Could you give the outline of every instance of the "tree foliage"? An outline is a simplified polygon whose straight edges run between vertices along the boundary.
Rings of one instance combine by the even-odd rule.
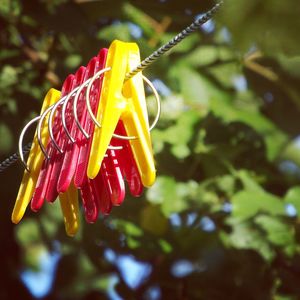
[[[291,300],[300,298],[299,280],[300,264],[300,182],[300,143],[300,43],[298,38],[300,27],[300,7],[297,0],[284,1],[274,0],[263,1],[225,0],[224,8],[217,18],[211,21],[144,72],[156,85],[162,96],[162,115],[159,123],[152,133],[158,175],[157,182],[138,199],[127,196],[123,206],[114,207],[110,216],[100,217],[96,224],[86,224],[82,217],[80,234],[74,238],[66,238],[62,217],[57,204],[46,204],[38,215],[28,211],[23,221],[17,226],[11,225],[10,216],[22,173],[22,166],[12,167],[2,174],[1,229],[1,268],[0,299],[34,299],[24,279],[29,272],[36,275],[42,273],[44,256],[57,256],[57,266],[48,266],[45,270],[53,270],[53,282],[44,299],[261,299]],[[31,1],[3,0],[0,4],[0,134],[0,152],[3,158],[16,149],[20,129],[38,112],[44,95],[50,87],[60,88],[66,75],[73,72],[115,39],[138,42],[143,58],[171,38],[195,17],[212,6],[213,1],[137,1],[35,0]],[[148,98],[150,116],[155,114],[150,94]]]

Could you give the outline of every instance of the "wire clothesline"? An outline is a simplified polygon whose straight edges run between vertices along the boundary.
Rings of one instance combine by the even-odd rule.
[[[196,31],[199,27],[205,23],[213,17],[223,4],[223,1],[220,1],[214,5],[211,9],[184,29],[172,39],[167,43],[155,51],[141,62],[138,66],[124,76],[126,81],[131,78],[138,73],[144,70],[179,43],[192,33]],[[17,161],[20,157],[18,153],[14,153],[6,159],[0,163],[0,173],[7,169]],[[29,152],[31,147],[31,143],[28,143],[23,149],[23,155]]]

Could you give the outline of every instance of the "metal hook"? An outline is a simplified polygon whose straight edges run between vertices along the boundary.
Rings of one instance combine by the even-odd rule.
[[[152,131],[156,126],[160,118],[161,112],[161,102],[160,97],[156,89],[153,84],[148,78],[143,75],[143,79],[148,85],[151,89],[155,97],[157,109],[157,113],[154,120],[153,121],[149,128],[149,131]]]
[[[111,67],[107,67],[109,68],[105,68],[96,73],[91,79],[91,80],[88,85],[86,92],[86,104],[88,112],[91,118],[94,123],[95,124],[99,127],[101,127],[101,126],[97,120],[94,114],[93,114],[90,102],[90,92],[93,82],[104,73],[111,70]]]
[[[65,100],[62,106],[61,115],[61,117],[63,128],[65,131],[68,137],[71,141],[73,143],[75,143],[75,138],[72,137],[67,127],[66,120],[66,108],[68,103],[72,96],[76,96],[78,94],[78,90],[79,92],[81,86],[80,86],[76,88],[67,95]]]
[[[161,103],[159,95],[157,91],[151,81],[143,75],[142,76],[143,80],[148,84],[152,91],[155,97],[157,109],[157,113],[154,120],[150,126],[149,129],[149,131],[153,131],[152,130],[156,125],[160,117],[161,111]],[[116,138],[124,140],[134,140],[138,138],[134,136],[126,136],[115,134],[113,134],[113,137]]]
[[[40,120],[41,116],[37,116],[26,124],[22,130],[22,131],[19,137],[18,146],[18,150],[20,159],[22,163],[27,171],[28,172],[30,172],[30,170],[25,161],[23,151],[23,139],[26,132],[31,125],[39,120]]]
[[[75,96],[73,104],[73,113],[76,124],[81,132],[82,132],[86,139],[89,139],[90,137],[89,135],[82,126],[78,118],[77,108],[77,104],[78,102],[79,96],[83,89],[88,86],[88,85],[91,80],[91,78],[90,78],[83,84],[82,85],[78,90]]]
[[[96,118],[93,112],[92,111],[90,101],[90,92],[93,82],[103,73],[110,70],[111,68],[109,67],[104,69],[103,69],[94,75],[88,85],[86,92],[86,103],[87,109],[91,118],[95,125],[97,125],[101,129],[101,125]],[[160,117],[161,111],[161,103],[159,95],[157,91],[154,86],[149,79],[142,75],[143,80],[147,83],[153,92],[156,100],[157,109],[157,113],[153,122],[149,128],[150,132],[156,125]],[[119,135],[114,133],[112,137],[124,140],[134,140],[138,138],[134,136],[127,136]]]
[[[86,104],[87,110],[93,122],[99,127],[99,123],[96,118],[92,111],[90,100],[90,94],[92,86],[95,80],[99,78],[104,73],[111,70],[111,67],[107,67],[99,71],[92,77],[91,77],[87,87],[85,101],[86,99]],[[113,146],[109,145],[108,148],[110,150],[120,150],[124,147],[120,146]],[[84,135],[88,138],[90,138],[91,137],[87,134],[88,135]],[[76,113],[77,115],[77,112]],[[76,120],[76,117],[75,118]]]
[[[56,102],[51,110],[49,117],[48,125],[48,129],[50,137],[51,140],[57,150],[58,150],[62,155],[63,151],[59,146],[54,137],[53,130],[53,124],[54,114],[59,106],[63,103],[66,98],[66,96],[60,99],[60,100]]]
[[[37,136],[39,145],[45,157],[48,159],[50,158],[47,152],[45,147],[42,143],[41,138],[41,130],[43,121],[48,113],[49,113],[52,108],[53,108],[54,104],[52,104],[52,105],[48,107],[40,117],[40,119],[37,126]]]

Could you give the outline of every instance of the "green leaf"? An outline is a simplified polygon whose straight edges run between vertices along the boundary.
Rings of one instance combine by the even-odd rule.
[[[141,242],[130,236],[127,236],[126,239],[127,244],[129,248],[134,249],[138,248],[139,246],[140,248]]]
[[[70,55],[66,58],[65,63],[66,67],[72,69],[73,69],[79,66],[82,60],[81,56],[77,54],[73,54],[71,55]]]
[[[140,217],[140,223],[142,228],[147,231],[150,232],[155,235],[160,236],[164,234],[167,231],[168,227],[168,221],[166,217],[162,214],[158,206],[151,205],[147,205],[141,212]]]
[[[141,10],[127,2],[124,2],[124,3],[122,7],[123,12],[127,18],[128,18],[134,23],[139,26],[148,37],[153,37],[153,33],[154,35],[155,33],[153,26],[154,22],[151,22],[151,18]],[[121,39],[120,37],[117,39]]]
[[[101,276],[95,276],[92,281],[91,284],[91,288],[94,289],[98,290],[103,291],[107,290],[111,284],[111,280],[110,275],[105,275]]]
[[[289,0],[288,6],[286,1],[274,0],[265,1],[255,0],[250,1],[246,0],[228,0],[223,8],[223,12],[220,16],[223,18],[223,22],[230,31],[233,37],[235,43],[242,51],[246,51],[254,45],[270,55],[276,55],[279,51],[288,55],[294,55],[299,54],[300,45],[298,37],[300,24],[299,16],[300,12],[300,8],[298,0]],[[278,20],[284,20],[284,22],[278,22]]]
[[[300,186],[295,186],[290,189],[289,189],[284,198],[285,203],[293,205],[297,211],[298,216],[300,216]]]
[[[18,73],[16,69],[9,65],[5,65],[2,69],[0,75],[0,86],[2,89],[7,88],[12,85],[16,84],[18,80]]]
[[[22,5],[21,4],[19,0],[12,1],[8,0],[1,0],[0,3],[0,14],[8,19],[13,19],[13,17],[17,16],[20,14]]]
[[[230,175],[225,175],[218,178],[217,178],[216,182],[218,186],[221,190],[227,194],[227,196],[232,196],[233,192],[234,194],[235,186],[235,180],[234,176]]]
[[[239,171],[235,173],[236,177],[241,180],[241,181],[243,185],[244,189],[250,192],[264,192],[263,188],[254,180],[252,175],[246,170],[239,170]]]
[[[220,64],[217,65],[209,68],[208,71],[219,83],[223,86],[228,88],[232,88],[233,86],[234,79],[238,76],[240,72],[239,70],[239,66],[235,61],[234,63]]]
[[[1,122],[0,125],[0,137],[1,135],[0,144],[0,154],[7,153],[11,150],[13,142],[13,136],[11,130],[6,124]]]
[[[285,223],[281,220],[278,218],[274,218],[273,216],[261,215],[262,216],[257,216],[255,219],[255,223],[259,225],[267,234],[267,237],[268,241],[277,246],[284,246],[286,247],[292,244],[295,245],[295,233],[293,228]]]
[[[118,219],[117,220],[113,220],[111,223],[116,226],[119,230],[123,231],[126,235],[136,237],[142,236],[143,232],[138,226],[133,223],[129,221]]]
[[[166,217],[174,213],[178,213],[188,208],[188,200],[187,202],[188,197],[192,194],[195,189],[193,189],[193,183],[181,183],[177,182],[176,186],[175,186],[172,199],[170,198],[163,202],[162,205],[162,211]]]
[[[20,56],[20,51],[15,49],[16,50],[6,49],[2,49],[0,53],[0,60],[3,60],[18,56],[19,54]]]
[[[147,200],[154,204],[161,204],[166,201],[172,201],[176,196],[176,182],[173,178],[165,176],[159,176],[156,181],[154,185],[150,188],[152,189],[147,190]]]
[[[161,209],[164,215],[168,217],[170,214],[180,212],[184,210],[188,207],[188,199],[196,198],[198,187],[196,183],[192,181],[186,183],[176,182],[173,178],[164,176],[158,177],[156,182],[147,192],[147,198],[152,204],[161,204]]]
[[[185,58],[184,59],[185,63],[189,64],[194,67],[198,67],[203,66],[210,64],[214,62],[218,59],[218,50],[215,46],[205,45],[207,46],[202,46],[193,51]]]
[[[171,244],[165,240],[163,239],[159,239],[159,244],[164,253],[168,253],[172,252],[173,248]]]
[[[160,115],[161,120],[175,120],[180,117],[183,113],[182,113],[185,109],[184,98],[180,95],[172,94],[169,96],[164,98],[161,104],[161,117]]]
[[[164,137],[164,141],[171,144],[171,148],[172,154],[178,158],[184,158],[188,156],[191,152],[187,145],[191,139],[194,133],[194,126],[199,119],[198,113],[193,111],[187,111],[179,117],[177,121],[175,126],[171,126],[165,130],[163,135]]]
[[[171,67],[170,74],[171,76],[176,78],[179,82],[179,90],[182,94],[184,98],[186,103],[192,106],[195,106],[199,112],[204,115],[207,113],[209,107],[209,103],[211,87],[211,83],[208,81],[196,71],[181,62],[174,65],[176,66]]]
[[[9,13],[10,7],[10,0],[4,0],[0,2],[0,14],[4,16]]]
[[[262,135],[266,143],[267,149],[267,155],[270,160],[274,160],[278,156],[282,150],[282,148],[286,143],[288,139],[287,135],[282,131],[271,121],[264,116],[258,111],[249,110],[248,108],[244,109],[241,107],[236,107],[229,96],[223,95],[223,97],[213,97],[210,102],[211,108],[214,114],[222,119],[226,122],[240,121],[250,126]]]
[[[232,199],[232,203],[233,207],[232,211],[232,215],[240,220],[245,220],[250,218],[254,216],[260,212],[264,212],[273,215],[284,215],[285,211],[283,200],[282,202],[280,198],[266,192],[244,190],[235,194]]]
[[[300,55],[292,57],[288,57],[284,55],[279,55],[278,60],[284,70],[290,74],[295,77],[300,77]]]
[[[109,42],[111,42],[116,39],[129,42],[131,39],[131,35],[130,30],[127,24],[122,24],[114,24],[106,27],[98,32],[97,37],[99,39],[103,39]]]
[[[270,261],[275,257],[275,252],[270,245],[266,240],[262,234],[257,230],[255,228],[250,222],[241,222],[243,223],[238,223],[233,226],[233,232],[229,235],[227,240],[228,244],[235,248],[240,249],[246,249],[250,250],[251,249],[256,251],[261,254],[262,257],[268,261]]]
[[[34,219],[28,218],[23,220],[21,224],[15,227],[15,233],[17,238],[19,242],[25,246],[30,244],[39,242],[41,238],[38,222]]]
[[[275,295],[274,298],[274,300],[296,300],[296,298],[292,296],[280,295]]]

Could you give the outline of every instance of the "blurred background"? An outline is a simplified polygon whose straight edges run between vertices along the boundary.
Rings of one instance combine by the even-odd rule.
[[[20,225],[12,225],[10,217],[23,172],[22,166],[18,163],[1,174],[0,231],[0,299],[70,299],[75,300],[114,299],[264,299],[285,300],[300,299],[300,38],[300,6],[298,0],[226,0],[222,12],[143,73],[154,83],[162,98],[162,115],[158,125],[152,133],[158,176],[156,183],[139,198],[127,196],[122,206],[114,208],[109,216],[101,216],[96,224],[86,224],[82,217],[80,231],[75,238],[67,237],[58,203],[48,204],[37,214],[28,210]],[[49,87],[60,89],[64,79],[115,39],[138,42],[142,59],[167,41],[213,5],[213,0],[155,0],[151,1],[131,0],[126,1],[56,0],[0,0],[0,147],[1,161],[16,150],[19,133],[24,125],[40,111],[41,102]],[[155,113],[153,98],[149,93],[148,101],[150,116]],[[26,143],[32,139],[28,133]]]

